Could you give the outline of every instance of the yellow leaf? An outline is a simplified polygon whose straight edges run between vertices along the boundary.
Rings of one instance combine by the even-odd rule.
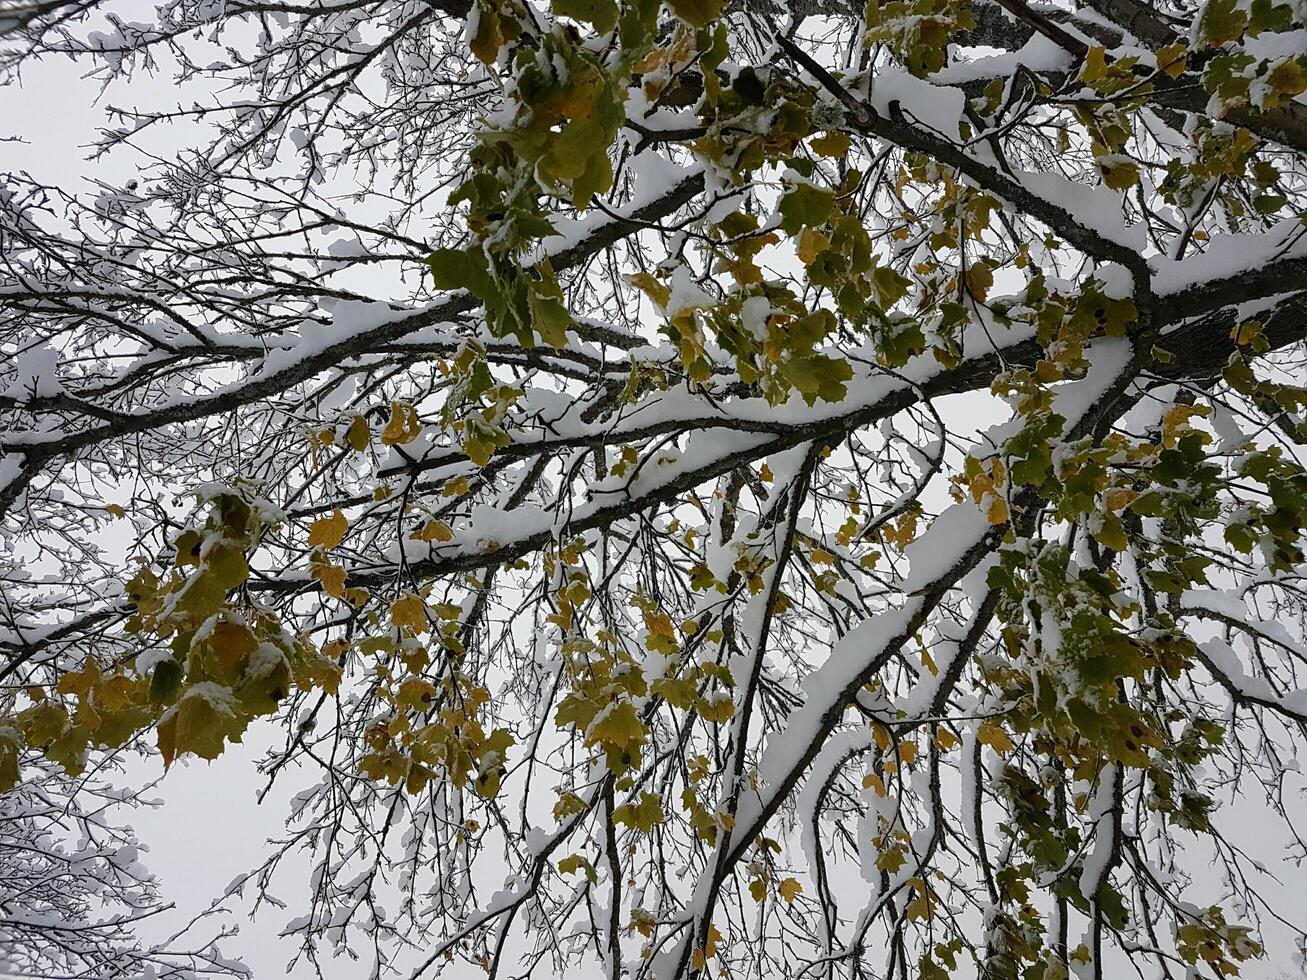
[[[476,30],[469,42],[469,49],[483,64],[490,65],[495,62],[498,52],[504,41],[499,13],[493,5],[481,2],[471,5],[477,9],[479,15],[476,19]]]
[[[707,28],[721,16],[723,4],[721,0],[668,0],[668,5],[672,10],[674,14],[694,27],[699,28]]]
[[[966,270],[965,279],[969,292],[979,300],[983,302],[994,282],[993,272],[989,265],[982,261],[977,261]]]
[[[1113,511],[1118,511],[1124,508],[1137,498],[1138,494],[1135,490],[1128,488],[1114,488],[1106,492],[1104,499],[1106,509]]]
[[[418,635],[429,630],[425,604],[420,597],[411,593],[406,593],[392,604],[390,610],[390,617],[393,624],[401,628],[407,627]]]
[[[932,676],[939,676],[939,669],[929,651],[923,648],[920,655],[923,666],[929,671]]]
[[[349,445],[357,452],[364,452],[370,444],[371,434],[370,428],[365,418],[361,415],[355,415],[348,428],[346,435]]]
[[[469,482],[466,476],[460,476],[444,483],[441,489],[441,495],[445,497],[462,496],[469,492]]]
[[[749,886],[750,894],[756,902],[761,903],[765,899],[766,893],[767,880],[763,877],[751,879]]]
[[[1005,523],[1009,517],[1009,507],[1006,500],[1000,497],[994,497],[990,503],[987,512],[987,519],[991,525],[999,525]]]
[[[586,740],[588,746],[600,741],[619,749],[625,749],[632,743],[641,743],[645,736],[645,728],[638,718],[633,704],[629,701],[621,701],[612,706],[589,731]]]
[[[814,228],[806,227],[800,231],[797,242],[796,253],[805,266],[811,265],[820,253],[829,247],[830,241],[828,237]]]
[[[1139,167],[1134,161],[1126,159],[1118,159],[1114,157],[1111,162],[1105,163],[1100,158],[1099,167],[1104,183],[1110,188],[1116,190],[1127,190],[1139,182]]]
[[[891,744],[891,739],[888,730],[882,725],[876,722],[872,722],[871,725],[873,737],[878,748],[883,752],[887,750]]]
[[[1004,755],[1013,750],[1015,745],[1011,738],[1003,728],[991,722],[984,722],[978,728],[977,737],[980,744],[990,746],[1000,755]]]
[[[117,504],[109,504],[104,507],[106,512],[117,519],[123,519],[126,517],[126,513],[123,507]]]
[[[190,687],[178,703],[164,715],[157,726],[158,745],[167,767],[184,753],[192,753],[209,760],[216,759],[222,752],[226,738],[237,742],[243,725],[233,710],[233,697],[230,690],[211,682],[204,682]]]
[[[429,521],[420,529],[413,532],[410,536],[413,540],[445,542],[452,540],[454,536],[451,527],[442,520],[434,519]]]
[[[60,677],[56,685],[56,690],[63,694],[73,694],[82,700],[88,699],[92,690],[100,684],[102,677],[102,673],[97,661],[88,654],[84,661],[82,670],[74,672],[68,672]]]
[[[661,308],[666,308],[672,294],[669,288],[649,273],[642,272],[630,274],[626,276],[628,282],[642,291],[655,303]]]
[[[1157,68],[1174,79],[1178,78],[1186,69],[1187,51],[1187,45],[1182,42],[1159,48],[1156,54]]]
[[[876,773],[870,773],[863,777],[863,788],[872,788],[878,796],[883,798],[887,796],[888,791],[885,783],[882,777]]]
[[[1233,327],[1230,332],[1231,339],[1239,346],[1251,346],[1263,338],[1261,323],[1255,319],[1247,319]]]
[[[792,876],[781,881],[778,889],[781,896],[788,904],[792,904],[795,898],[803,891],[801,883]]]
[[[321,546],[327,548],[333,548],[340,544],[344,537],[348,526],[347,521],[340,509],[336,508],[331,516],[318,519],[311,524],[307,543],[311,547]]]
[[[310,567],[310,574],[321,583],[324,592],[336,598],[343,598],[345,589],[346,571],[342,566],[326,563],[313,563]]]
[[[837,130],[832,130],[819,137],[813,139],[811,145],[814,151],[823,156],[835,159],[840,159],[847,155],[850,147],[850,139],[843,133]]]
[[[384,445],[402,445],[411,442],[419,436],[421,427],[415,409],[410,405],[400,402],[392,402],[390,418],[382,434],[381,440]]]
[[[723,936],[714,924],[710,923],[706,939],[705,948],[706,955],[710,958],[714,957],[716,953],[718,945],[723,938]]]
[[[590,861],[579,854],[573,854],[558,861],[558,871],[563,874],[573,874],[583,870],[592,883],[597,881],[597,874]]]
[[[11,727],[0,728],[0,793],[6,792],[18,783],[20,776],[19,759],[22,748],[22,742],[16,730]]]

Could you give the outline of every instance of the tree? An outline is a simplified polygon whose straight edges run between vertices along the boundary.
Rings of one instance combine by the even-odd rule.
[[[1103,978],[1134,966],[1167,977],[1232,975],[1263,952],[1259,926],[1273,911],[1219,804],[1223,794],[1255,791],[1300,844],[1292,751],[1304,731],[1307,302],[1307,57],[1301,4],[1090,0],[1076,10],[1020,0],[740,3],[717,0],[422,0],[165,2],[144,24],[84,0],[19,6],[7,16],[6,71],[69,55],[109,86],[169,77],[194,101],[156,112],[107,106],[96,159],[140,161],[140,182],[78,190],[11,173],[3,197],[3,434],[5,712],[0,775],[19,794],[53,762],[69,773],[125,750],[213,758],[266,718],[284,725],[284,742],[261,763],[270,785],[294,766],[317,772],[264,865],[237,884],[263,892],[292,848],[313,853],[312,902],[287,926],[310,958],[342,952],[423,977],[465,960],[496,976],[560,976],[579,965],[619,976]]]
[[[245,975],[241,961],[223,957],[217,941],[231,936],[231,930],[196,941],[188,929],[161,942],[145,942],[137,932],[138,925],[171,909],[140,859],[140,844],[130,829],[114,822],[118,809],[141,801],[104,781],[102,773],[78,781],[62,777],[54,765],[36,763],[26,768],[23,781],[0,797],[0,972],[7,976],[186,977]]]

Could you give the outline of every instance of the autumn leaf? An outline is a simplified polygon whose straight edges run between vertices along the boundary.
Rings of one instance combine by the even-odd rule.
[[[347,520],[339,508],[336,508],[332,515],[318,519],[312,522],[308,538],[308,546],[315,547],[333,548],[340,544],[346,533],[348,526]]]
[[[722,9],[722,0],[668,0],[668,5],[676,16],[697,28],[706,28],[720,17]]]
[[[629,826],[642,833],[648,833],[666,818],[661,805],[661,798],[658,793],[642,792],[637,802],[624,804],[613,811],[613,823]]]
[[[558,861],[558,872],[565,874],[574,874],[583,869],[587,877],[592,883],[597,881],[597,874],[590,861],[579,854],[573,854]]]
[[[346,572],[342,566],[326,563],[312,563],[310,567],[310,574],[320,582],[325,593],[337,598],[343,598],[345,590]]]
[[[801,883],[796,879],[792,877],[787,877],[781,881],[778,887],[778,891],[787,904],[792,904],[796,897],[803,891]]]
[[[389,446],[406,444],[416,439],[422,430],[415,410],[411,405],[393,400],[391,404],[390,417],[382,433],[381,440],[383,444]]]
[[[370,444],[371,434],[369,426],[365,418],[361,415],[355,415],[347,429],[346,438],[351,448],[357,452],[364,452]]]
[[[623,750],[633,743],[641,743],[645,736],[645,727],[638,717],[633,704],[625,700],[613,704],[591,727],[587,735],[586,744],[603,743]]]
[[[10,727],[0,727],[0,793],[8,792],[18,783],[20,776],[19,759],[22,748],[22,743],[18,732]]]
[[[977,739],[980,744],[990,746],[1000,755],[1004,755],[1012,751],[1015,747],[1014,743],[1006,731],[1001,727],[991,722],[982,722],[979,726],[977,732]]]
[[[188,688],[174,707],[164,714],[156,729],[159,749],[167,767],[183,754],[191,753],[207,760],[215,759],[222,753],[226,739],[239,742],[239,735],[244,726],[234,710],[234,697],[231,690],[211,682],[201,682]]]
[[[447,542],[452,540],[454,536],[453,531],[448,523],[442,520],[431,519],[421,528],[416,530],[410,534],[410,539],[428,542]]]
[[[392,622],[396,627],[409,629],[417,635],[426,632],[429,628],[425,604],[420,597],[411,593],[406,593],[392,603],[390,610],[390,617]]]
[[[556,13],[592,24],[598,33],[603,34],[611,31],[617,22],[618,8],[615,0],[553,0],[553,7]]]

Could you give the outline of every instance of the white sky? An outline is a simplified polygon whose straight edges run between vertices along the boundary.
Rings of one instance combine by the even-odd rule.
[[[287,798],[310,778],[301,772],[283,773],[277,791],[258,807],[254,796],[263,783],[253,764],[269,744],[281,744],[281,730],[266,720],[252,724],[245,746],[233,746],[213,764],[193,759],[177,763],[158,787],[166,805],[134,814],[130,820],[150,852],[143,860],[162,880],[164,894],[179,905],[175,914],[153,923],[150,934],[164,934],[207,907],[236,875],[257,865],[268,852],[265,839],[279,831]],[[103,103],[138,106],[191,100],[170,85],[166,75],[142,77],[101,94],[98,83],[79,77],[79,68],[66,60],[27,67],[22,88],[0,88],[0,137],[21,136],[26,142],[0,142],[0,172],[23,170],[71,190],[88,176],[119,184],[136,175],[133,161],[124,153],[90,164],[84,158],[95,127],[103,120]],[[238,903],[238,914],[213,921],[239,922],[241,935],[223,946],[227,955],[244,959],[258,978],[285,977],[295,980],[315,975],[306,961],[289,973],[285,968],[298,944],[277,937],[284,921],[300,913],[308,862],[302,861],[303,875],[287,862],[274,893],[289,906],[285,911],[269,908],[254,922]],[[1259,800],[1226,800],[1237,820],[1227,822],[1245,832],[1247,852],[1280,875],[1281,883],[1268,882],[1265,894],[1284,912],[1300,921],[1307,917],[1307,888],[1301,870],[1284,863],[1285,834]],[[1293,961],[1287,931],[1268,922],[1266,936],[1273,953],[1266,960],[1245,966],[1243,976],[1252,980],[1284,980],[1305,975]],[[985,415],[984,396],[967,396],[955,410],[973,424]],[[343,979],[366,975],[369,964],[341,960],[327,975]],[[134,766],[142,782],[157,776],[160,764],[156,758]],[[152,137],[151,149],[162,150],[160,135]],[[457,966],[446,975],[460,977],[468,970]],[[129,20],[131,4],[118,5]],[[567,980],[587,980],[579,970]],[[1302,793],[1290,798],[1302,806]],[[141,2],[143,15],[153,5]]]

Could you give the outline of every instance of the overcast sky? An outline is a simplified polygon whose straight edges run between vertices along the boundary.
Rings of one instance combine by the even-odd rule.
[[[130,818],[150,852],[145,861],[162,880],[164,894],[179,905],[169,929],[206,908],[236,874],[257,866],[268,852],[264,840],[279,831],[289,795],[301,788],[312,775],[290,770],[261,807],[254,800],[262,782],[253,764],[270,743],[280,743],[281,733],[270,721],[258,721],[252,726],[245,745],[232,747],[215,763],[192,760],[177,763],[158,787],[164,806]],[[27,170],[37,177],[72,190],[90,177],[121,185],[136,174],[137,162],[121,152],[108,161],[88,162],[86,147],[104,117],[103,104],[160,105],[181,97],[165,75],[141,77],[103,93],[96,82],[79,77],[82,69],[66,60],[26,68],[23,88],[0,89],[0,137],[17,136],[22,142],[0,142],[0,171]],[[276,895],[289,906],[286,910],[269,909],[252,923],[240,901],[233,904],[238,913],[221,921],[239,921],[242,936],[226,944],[225,951],[246,961],[259,977],[313,977],[307,962],[288,974],[284,969],[296,946],[276,935],[286,920],[295,916],[305,894],[303,864],[284,866]],[[1284,863],[1285,834],[1267,815],[1264,800],[1230,800],[1247,852],[1280,876],[1280,884],[1267,880],[1266,897],[1299,921],[1307,915],[1307,889],[1300,869]],[[1246,966],[1243,975],[1256,980],[1304,975],[1294,963],[1287,931],[1266,919],[1266,935],[1273,953],[1267,960]],[[157,758],[133,765],[133,777],[145,781],[158,776],[162,765]],[[329,975],[348,979],[365,975],[367,966],[343,961]],[[983,418],[984,395],[968,399],[966,413],[970,419]],[[1214,885],[1216,877],[1205,853],[1194,872]],[[151,136],[151,150],[166,153],[161,133]],[[1290,805],[1304,806],[1300,792]],[[567,980],[586,980],[577,972]],[[150,927],[163,932],[162,921]],[[1210,900],[1221,898],[1213,889]]]

